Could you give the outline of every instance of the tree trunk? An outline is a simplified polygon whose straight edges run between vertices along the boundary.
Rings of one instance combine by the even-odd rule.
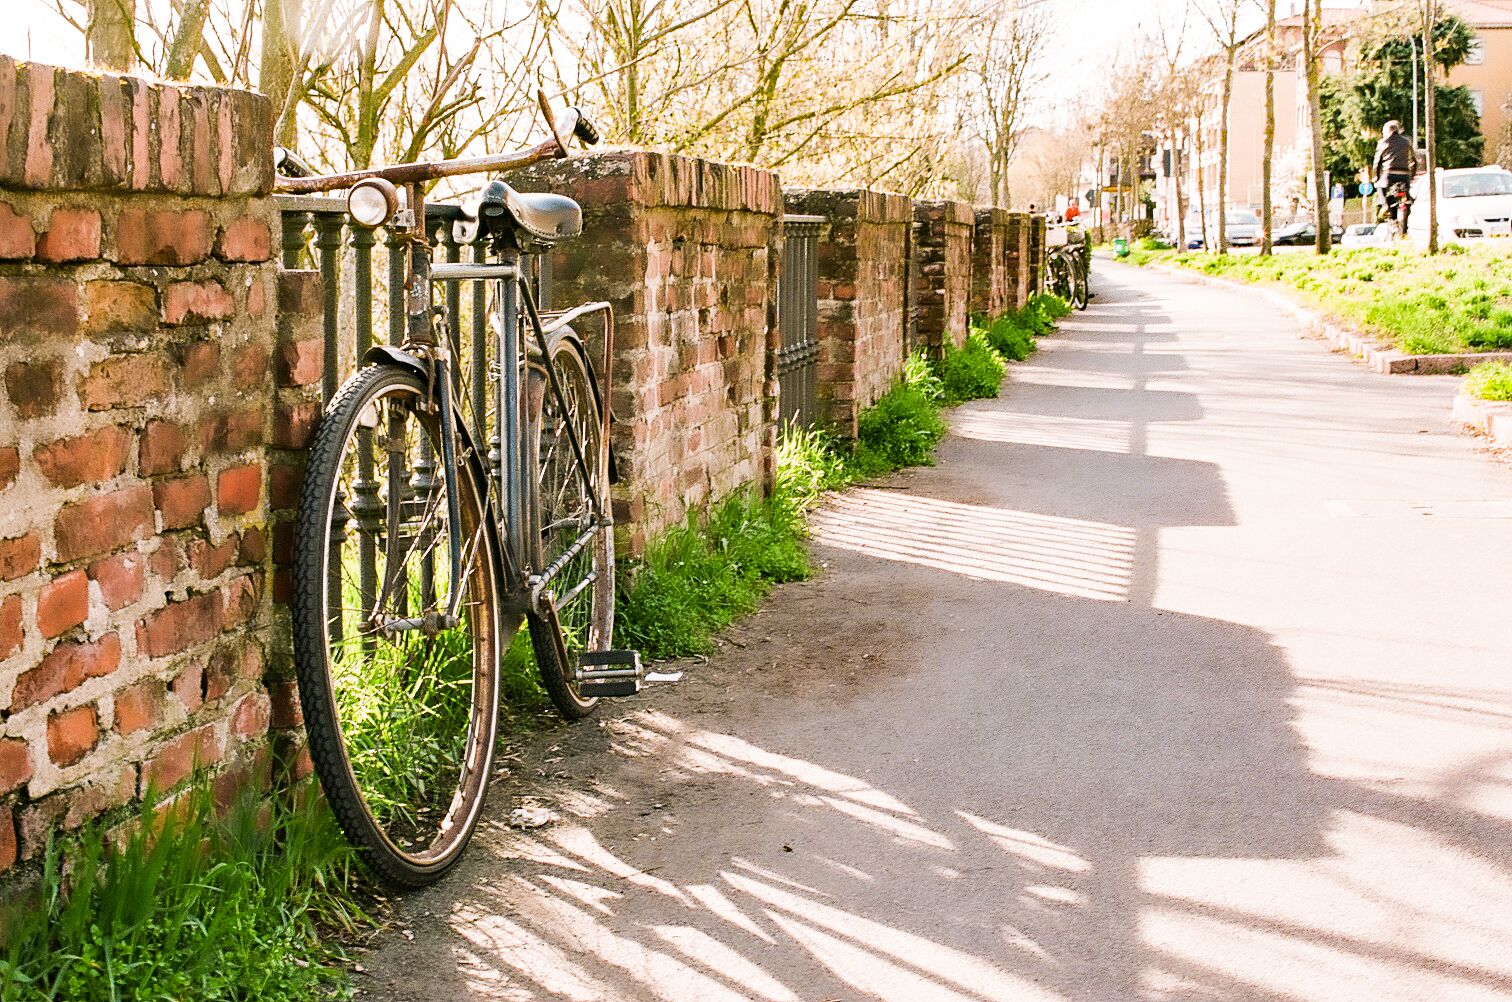
[[[1272,252],[1272,163],[1274,148],[1275,122],[1274,67],[1275,30],[1275,0],[1267,0],[1266,53],[1266,80],[1265,84],[1266,112],[1262,166],[1262,227],[1260,256],[1269,256]]]
[[[205,22],[209,7],[209,0],[186,0],[180,11],[180,20],[171,43],[164,73],[169,79],[184,80],[190,76],[201,46]]]
[[[1434,0],[1425,0],[1424,13],[1424,105],[1429,226],[1427,252],[1433,256],[1439,252],[1438,216],[1437,212],[1435,99],[1433,26],[1435,17]]]
[[[1309,108],[1315,202],[1316,252],[1321,255],[1329,253],[1331,245],[1331,230],[1327,212],[1328,196],[1321,128],[1319,85],[1319,61],[1317,47],[1321,27],[1317,22],[1322,16],[1321,0],[1304,0],[1303,11],[1304,59]]]
[[[258,78],[260,92],[271,99],[275,116],[280,114],[294,85],[295,40],[300,16],[301,0],[266,0]],[[295,140],[292,115],[287,123],[281,122],[274,136],[275,144],[290,148]]]
[[[136,62],[136,49],[134,37],[135,0],[88,0],[85,40],[87,58],[94,66],[124,72],[130,71]]]
[[[1220,135],[1218,193],[1218,253],[1222,255],[1228,252],[1226,213],[1227,199],[1229,136],[1229,125],[1228,118],[1232,94],[1233,65],[1235,49],[1231,46],[1227,52],[1220,116]]]
[[[1179,133],[1174,127],[1170,134],[1172,165],[1172,174],[1174,182],[1176,209],[1176,221],[1174,238],[1178,255],[1186,254],[1185,219],[1187,211],[1182,182],[1182,165],[1181,146],[1178,139]]]

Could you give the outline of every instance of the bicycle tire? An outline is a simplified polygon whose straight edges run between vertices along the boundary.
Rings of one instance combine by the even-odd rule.
[[[1050,270],[1051,280],[1050,284],[1051,292],[1065,302],[1070,303],[1072,294],[1070,271],[1065,255],[1057,251],[1050,255]]]
[[[372,870],[398,886],[417,887],[434,882],[456,863],[474,832],[486,792],[496,734],[502,642],[520,626],[501,612],[496,544],[483,491],[459,436],[455,480],[440,462],[439,417],[425,410],[426,384],[420,376],[398,366],[370,366],[357,372],[331,400],[312,444],[295,529],[292,613],[296,669],[311,758],[339,826]],[[454,535],[462,546],[464,591],[454,625],[444,619],[450,576],[449,542]],[[455,490],[460,518],[451,525],[446,495]]]
[[[571,720],[592,714],[599,697],[584,697],[574,676],[582,652],[608,650],[612,636],[614,601],[614,554],[612,525],[606,524],[609,511],[607,457],[604,446],[600,399],[591,369],[578,343],[564,338],[551,347],[551,362],[560,380],[565,406],[559,404],[549,384],[543,387],[542,405],[526,438],[535,454],[530,467],[538,472],[531,497],[532,522],[539,551],[534,555],[537,572],[552,566],[575,546],[579,547],[547,586],[556,614],[527,616],[542,684],[560,714]],[[585,479],[566,430],[574,427],[592,476]],[[547,379],[543,370],[532,374],[533,379]],[[596,510],[607,516],[599,521]]]
[[[1079,252],[1071,256],[1072,288],[1072,304],[1078,311],[1084,311],[1088,308],[1089,296],[1089,278],[1087,265],[1083,254]]]

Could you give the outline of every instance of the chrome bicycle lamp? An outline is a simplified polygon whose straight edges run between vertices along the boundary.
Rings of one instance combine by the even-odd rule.
[[[395,185],[385,179],[373,177],[362,180],[351,188],[348,195],[348,210],[357,223],[370,228],[375,228],[388,222],[399,211],[399,194]]]

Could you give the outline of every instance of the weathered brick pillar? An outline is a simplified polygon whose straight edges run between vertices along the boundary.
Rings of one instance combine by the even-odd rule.
[[[1028,229],[1029,241],[1029,294],[1033,295],[1045,291],[1046,245],[1047,222],[1044,216],[1036,215],[1030,217],[1030,225]]]
[[[1004,262],[1006,285],[1010,307],[1015,309],[1022,308],[1031,293],[1030,272],[1030,216],[1026,213],[1013,212],[1009,214],[1004,253]]]
[[[520,190],[550,190],[576,198],[584,210],[584,235],[560,245],[553,260],[556,303],[607,299],[615,308],[612,441],[622,481],[617,489],[616,514],[627,527],[621,542],[632,554],[640,554],[648,537],[682,521],[687,515],[743,486],[768,480],[773,468],[776,422],[769,335],[774,325],[781,192],[775,173],[644,151],[618,151],[544,164],[509,177]],[[592,323],[580,324],[596,355],[602,347]]]
[[[265,98],[245,92],[169,86],[0,59],[0,207],[0,564],[0,871],[37,854],[55,824],[71,827],[156,791],[169,794],[199,766],[217,770],[219,793],[269,777],[268,731],[275,709],[264,679],[273,639],[266,448],[285,434],[274,415],[275,211],[271,198],[271,110]]]
[[[788,212],[825,216],[829,221],[820,236],[818,297],[820,349],[817,395],[826,420],[840,437],[855,437],[858,414],[888,390],[902,370],[909,318],[909,251],[914,205],[907,196],[863,190],[791,190],[784,193]]]
[[[992,318],[1001,315],[1013,304],[1014,294],[1010,284],[1007,255],[1011,215],[1005,210],[994,207],[976,209],[972,250],[972,283],[969,312]]]
[[[946,336],[956,348],[964,343],[967,331],[969,301],[972,287],[973,237],[975,226],[975,210],[969,203],[942,200],[914,202],[913,252],[915,264],[915,313],[910,350],[926,346],[937,355]]]

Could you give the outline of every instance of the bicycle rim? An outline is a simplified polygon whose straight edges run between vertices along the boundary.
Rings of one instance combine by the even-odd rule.
[[[547,617],[530,616],[531,635],[543,684],[559,712],[571,719],[591,713],[598,698],[584,698],[574,677],[582,651],[608,650],[612,634],[614,579],[612,527],[599,524],[598,511],[608,515],[607,474],[597,393],[581,350],[570,340],[553,346],[551,358],[565,397],[560,403],[547,385],[538,420],[528,437],[536,451],[535,520],[540,542],[537,569],[556,569],[547,587],[555,609],[556,625]],[[574,428],[590,472],[585,478],[566,429]],[[562,643],[559,649],[553,636],[559,628]]]
[[[481,491],[462,453],[454,480],[441,465],[438,419],[424,409],[425,387],[420,377],[392,367],[370,367],[357,373],[331,402],[312,447],[296,527],[293,611],[296,665],[312,760],[339,825],[375,871],[399,885],[419,886],[436,880],[456,862],[472,834],[484,799],[496,730],[500,638],[513,632],[500,618],[494,547]],[[459,544],[463,568],[454,620],[448,620],[452,540]],[[447,515],[449,492],[455,492],[461,517],[454,526]]]

